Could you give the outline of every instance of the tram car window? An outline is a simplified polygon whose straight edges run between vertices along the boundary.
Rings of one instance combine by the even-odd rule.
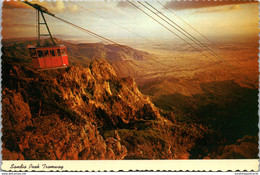
[[[37,50],[38,56],[39,57],[43,57],[43,51],[41,50]]]
[[[65,49],[61,49],[62,56],[63,55],[67,55],[66,50]]]
[[[30,54],[32,58],[37,58],[37,54],[36,49],[30,49],[29,52],[30,50]]]
[[[44,50],[43,53],[44,51],[44,57],[50,56],[49,55],[49,54],[48,50]]]
[[[62,56],[61,55],[60,49],[57,49],[57,52],[58,56]]]
[[[55,57],[56,55],[55,56],[55,52],[52,48],[50,51],[50,54]]]

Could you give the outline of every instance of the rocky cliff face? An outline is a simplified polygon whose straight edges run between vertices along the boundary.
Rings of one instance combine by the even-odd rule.
[[[137,88],[132,78],[125,78],[121,79],[117,77],[112,67],[105,60],[96,60],[90,64],[90,68],[84,68],[72,67],[58,71],[40,72],[21,66],[16,66],[9,64],[3,64],[3,98],[2,102],[3,106],[3,159],[123,159],[127,154],[127,150],[125,146],[121,144],[120,137],[116,131],[111,137],[104,139],[100,133],[109,130],[122,127],[143,119],[151,119],[156,120],[161,118],[158,112],[150,101],[141,94]]]

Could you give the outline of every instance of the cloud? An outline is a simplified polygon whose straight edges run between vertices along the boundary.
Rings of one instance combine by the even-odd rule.
[[[68,8],[71,13],[75,13],[78,12],[78,6],[76,5],[68,5]]]
[[[29,1],[33,4],[35,3],[42,6],[46,8],[51,12],[56,13],[60,13],[68,11],[71,12],[75,13],[78,12],[78,8],[77,5],[65,5],[64,1],[62,0],[58,0],[54,2],[41,1],[37,0],[32,0],[34,1]],[[4,1],[3,6],[3,8],[10,9],[33,9],[30,6],[20,1]]]
[[[3,4],[3,8],[8,9],[16,9],[14,8],[19,9],[30,9],[30,7],[24,3],[19,1],[4,1]]]
[[[11,27],[22,28],[27,27],[31,28],[32,27],[36,27],[36,25],[30,24],[22,24],[14,23],[2,22],[2,26],[5,28],[6,27]]]
[[[206,1],[202,0],[194,1],[196,0],[189,1],[185,1],[182,0],[178,1],[171,1],[166,3],[165,5],[168,9],[169,8],[176,10],[194,9],[209,7],[213,7],[229,5],[235,5],[249,3],[258,3],[258,1],[250,0],[245,1],[237,0],[231,1],[233,0],[227,1],[218,1],[220,0],[214,1]]]
[[[128,8],[132,8],[135,6],[133,6],[129,3],[126,1],[119,1],[117,5],[117,7]]]
[[[234,10],[240,10],[241,8],[239,4],[235,5],[227,6],[216,7],[204,8],[196,10],[195,13],[207,13],[222,12]]]
[[[55,4],[54,8],[50,8],[51,11],[54,12],[59,12],[57,13],[61,12],[65,12],[64,11],[66,8],[63,1],[59,0],[55,3]]]

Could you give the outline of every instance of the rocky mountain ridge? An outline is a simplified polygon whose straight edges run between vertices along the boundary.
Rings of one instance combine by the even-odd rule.
[[[3,63],[4,72],[3,77],[3,98],[2,102],[3,106],[3,159],[122,159],[128,154],[125,146],[121,145],[119,137],[115,130],[115,137],[109,137],[105,139],[99,134],[107,129],[118,128],[145,119],[163,120],[159,113],[152,103],[140,93],[132,78],[127,78],[121,79],[117,77],[112,67],[104,60],[97,60],[92,62],[89,68],[84,68],[72,67],[58,71],[57,75],[53,72],[47,72],[53,75],[46,75],[46,72],[40,72],[20,66],[15,66]]]

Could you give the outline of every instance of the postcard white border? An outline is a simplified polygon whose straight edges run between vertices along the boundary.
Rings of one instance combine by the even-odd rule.
[[[259,164],[258,159],[234,159],[218,160],[214,159],[204,160],[199,160],[196,159],[192,160],[60,160],[56,160],[38,161],[40,160],[22,161],[18,160],[16,161],[12,161],[8,160],[2,161],[2,170],[9,171],[130,171],[130,170],[134,171],[138,170],[139,171],[181,171],[179,170],[185,171],[189,170],[190,171],[258,171],[258,166]],[[39,168],[30,168],[31,164],[35,166],[39,165]],[[56,168],[44,168],[45,163],[48,167],[52,166]],[[20,166],[23,168],[10,168]]]

